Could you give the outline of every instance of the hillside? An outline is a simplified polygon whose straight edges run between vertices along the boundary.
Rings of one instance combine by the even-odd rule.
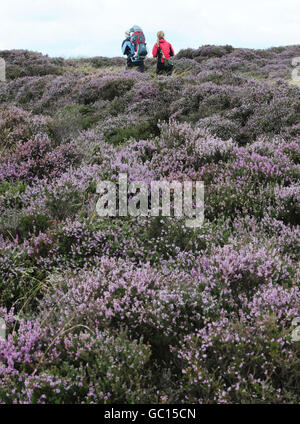
[[[6,60],[7,82],[0,82],[0,316],[6,324],[5,336],[0,337],[0,403],[300,403],[299,333],[295,318],[300,317],[299,269],[300,212],[299,208],[300,134],[300,87],[292,79],[292,59],[300,56],[300,45],[260,50],[234,49],[230,46],[208,46],[180,51],[175,59],[175,71],[173,77],[155,76],[155,60],[146,60],[146,73],[124,72],[125,58],[61,59],[23,50],[0,51],[0,57]],[[171,217],[124,217],[102,218],[96,214],[97,183],[106,180],[117,182],[119,173],[128,173],[128,182],[143,181],[150,187],[151,181],[203,181],[205,188],[205,221],[199,229],[188,229],[184,220]]]

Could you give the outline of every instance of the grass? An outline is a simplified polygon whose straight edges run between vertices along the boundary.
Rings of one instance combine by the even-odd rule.
[[[296,85],[300,87],[300,80],[298,81],[292,80],[287,81],[290,83],[288,84]]]

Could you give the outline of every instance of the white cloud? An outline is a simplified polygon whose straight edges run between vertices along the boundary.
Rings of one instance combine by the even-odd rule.
[[[150,48],[155,41],[155,35],[158,30],[163,29],[177,51],[181,48],[198,46],[204,44],[231,44],[235,46],[254,47],[265,47],[300,43],[300,5],[298,0],[255,0],[249,1],[225,0],[156,0],[132,3],[121,0],[26,0],[28,1],[12,0],[1,4],[0,29],[0,47],[9,49],[18,48],[35,50],[52,55],[76,56],[81,55],[107,55],[111,56],[120,55],[120,45],[125,29],[135,24],[142,25]]]

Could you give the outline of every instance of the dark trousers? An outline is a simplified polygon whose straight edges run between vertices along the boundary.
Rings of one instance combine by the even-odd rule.
[[[134,62],[133,63],[129,57],[127,60],[126,70],[133,68],[137,68],[137,71],[142,73],[146,70],[145,69],[144,61],[142,60]]]
[[[156,71],[157,75],[162,75],[166,74],[168,76],[172,75],[172,73],[174,69],[174,65],[168,65],[164,62],[165,63],[161,63],[159,60],[157,63],[157,67]]]

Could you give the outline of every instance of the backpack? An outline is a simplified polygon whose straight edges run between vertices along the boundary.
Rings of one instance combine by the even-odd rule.
[[[159,45],[159,49],[162,57],[163,57],[165,65],[167,65],[167,67],[172,68],[174,67],[174,63],[170,58],[169,60],[166,58],[164,53],[163,52],[162,48]]]
[[[138,59],[145,59],[148,53],[144,34],[141,28],[137,26],[133,26],[130,31],[131,35],[130,40],[131,43],[134,47],[134,57]]]

